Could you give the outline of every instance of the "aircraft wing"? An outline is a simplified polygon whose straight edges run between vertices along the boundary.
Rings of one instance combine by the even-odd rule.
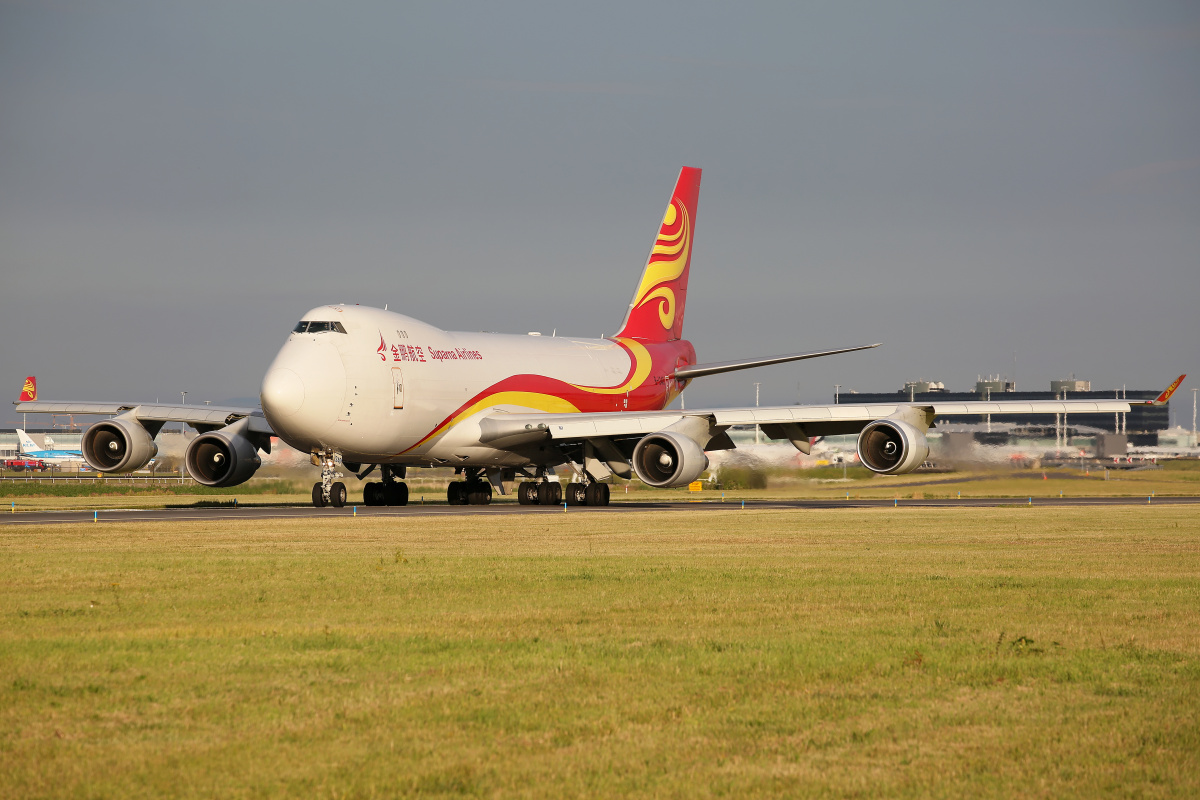
[[[857,433],[871,421],[897,416],[921,415],[931,422],[939,415],[1126,413],[1132,405],[1129,401],[1062,400],[1058,401],[995,401],[888,403],[779,406],[660,411],[553,414],[494,412],[481,420],[481,442],[499,447],[517,446],[544,440],[618,439],[644,436],[690,420],[706,421],[714,436],[732,425],[757,425],[775,427],[767,434],[780,433],[776,438],[800,438]]]
[[[15,403],[15,410],[20,413],[38,413],[111,416],[129,414],[139,421],[153,423],[182,422],[202,432],[219,429],[244,418],[249,418],[249,433],[271,436],[275,434],[260,409],[240,407],[123,403],[83,402],[28,401]]]

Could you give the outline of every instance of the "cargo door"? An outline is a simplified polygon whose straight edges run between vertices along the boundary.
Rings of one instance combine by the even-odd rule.
[[[404,382],[402,374],[402,368],[394,366],[391,370],[394,402],[393,409],[401,409],[404,407]]]

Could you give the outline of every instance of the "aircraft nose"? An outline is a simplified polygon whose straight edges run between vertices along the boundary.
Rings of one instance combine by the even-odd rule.
[[[265,375],[261,389],[260,398],[264,414],[276,433],[304,446],[315,444],[336,421],[342,407],[346,384],[345,368],[336,347],[323,341],[297,340],[285,345]]]

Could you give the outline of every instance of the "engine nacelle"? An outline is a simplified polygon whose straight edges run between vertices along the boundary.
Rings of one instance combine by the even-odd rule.
[[[690,438],[672,431],[663,431],[643,437],[634,448],[632,466],[638,478],[648,485],[661,488],[674,487],[686,485],[697,479],[704,470],[708,468],[709,460],[698,444]]]
[[[117,417],[93,425],[82,435],[82,451],[84,458],[91,467],[99,472],[114,473],[129,472],[142,468],[158,454],[158,448],[151,434],[133,418]]]
[[[231,431],[232,426],[197,436],[188,446],[185,452],[185,464],[188,472],[197,482],[210,487],[226,487],[240,484],[252,477],[261,464],[256,446],[247,438],[236,431]]]
[[[863,428],[858,438],[857,449],[860,462],[869,469],[879,474],[899,474],[911,472],[920,466],[926,459],[929,451],[926,437],[920,430],[908,423],[893,418],[873,421]]]

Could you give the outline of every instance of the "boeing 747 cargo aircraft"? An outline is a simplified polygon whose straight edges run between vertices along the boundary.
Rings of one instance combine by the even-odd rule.
[[[405,505],[409,494],[404,479],[409,468],[452,467],[463,479],[450,482],[446,498],[453,504],[486,504],[495,489],[505,494],[517,479],[518,500],[525,504],[607,505],[611,478],[635,476],[652,487],[683,487],[708,469],[707,452],[735,447],[725,431],[734,424],[758,424],[767,435],[808,453],[812,437],[857,433],[861,463],[877,473],[894,474],[914,471],[929,454],[925,434],[939,414],[1122,413],[1131,409],[1128,401],[981,402],[856,404],[665,410],[690,382],[707,375],[866,349],[876,345],[703,364],[682,333],[702,171],[686,167],[681,172],[619,333],[600,339],[445,331],[398,312],[338,303],[311,309],[295,326],[262,380],[260,409],[126,403],[22,402],[18,411],[114,415],[88,429],[83,439],[83,456],[97,471],[126,472],[139,468],[156,455],[155,435],[167,421],[183,421],[201,432],[185,451],[186,468],[196,481],[209,486],[232,486],[248,480],[260,465],[259,450],[269,451],[272,434],[311,456],[323,473],[311,492],[314,505],[344,506],[348,495],[338,463],[362,481],[378,471],[378,480],[366,483],[363,493],[366,505]],[[574,474],[564,497],[553,470],[563,468]],[[1183,376],[1153,402],[1165,403]]]

